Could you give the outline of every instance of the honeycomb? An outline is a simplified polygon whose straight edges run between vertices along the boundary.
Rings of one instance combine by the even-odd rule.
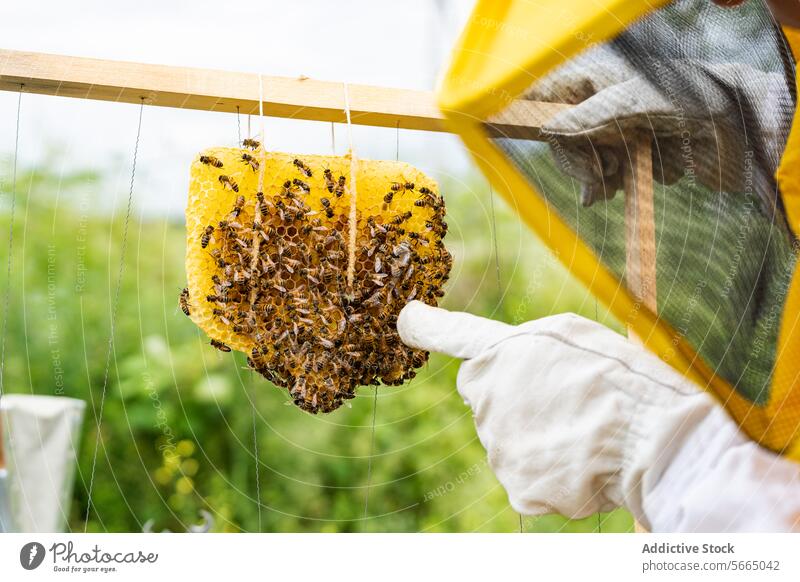
[[[401,162],[353,160],[348,156],[293,155],[266,151],[254,142],[245,148],[215,148],[202,152],[192,164],[186,220],[187,230],[186,268],[188,285],[180,297],[181,308],[211,339],[211,345],[223,351],[237,350],[248,354],[248,365],[275,385],[288,391],[295,404],[309,413],[331,412],[353,396],[358,385],[400,385],[427,361],[428,353],[405,347],[396,330],[397,315],[405,304],[414,299],[436,306],[453,261],[443,242],[447,229],[444,204],[434,181],[412,166]],[[356,168],[355,244],[351,245],[351,162]]]

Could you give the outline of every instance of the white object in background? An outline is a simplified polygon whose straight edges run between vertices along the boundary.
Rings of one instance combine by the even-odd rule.
[[[9,494],[8,489],[8,473],[5,464],[4,453],[2,445],[2,425],[0,422],[0,533],[12,532],[16,529],[13,523],[11,515]]]
[[[8,472],[6,483],[10,499],[12,519],[18,532],[57,532],[63,530],[69,511],[80,431],[85,405],[83,401],[70,398],[32,395],[6,394],[0,398],[0,413],[2,417],[3,441]]]

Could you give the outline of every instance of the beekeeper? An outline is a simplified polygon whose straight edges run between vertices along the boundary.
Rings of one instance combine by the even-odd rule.
[[[457,378],[458,391],[473,411],[476,427],[490,464],[516,511],[529,515],[552,513],[578,518],[623,507],[651,531],[674,532],[800,531],[800,465],[769,452],[747,438],[713,398],[642,347],[597,323],[572,314],[557,315],[513,326],[464,313],[450,312],[415,301],[403,308],[398,321],[398,331],[407,345],[464,359]],[[618,85],[596,82],[590,69],[577,85],[573,77],[561,87],[557,77],[539,91],[566,91],[577,86],[595,93],[580,96],[579,102],[591,97],[601,107],[576,109],[572,116],[544,129],[559,135],[578,127],[601,127],[603,121],[591,118],[599,109],[610,119],[622,113],[650,128],[648,102],[639,98],[636,111],[613,109],[630,102],[619,98]],[[597,180],[614,180],[574,151],[570,173],[584,183],[584,204],[608,197],[607,188]],[[789,26],[800,23],[800,9],[796,2],[772,1],[774,14]],[[783,144],[763,144],[766,149],[780,149]],[[618,83],[637,83],[631,79],[618,79]],[[642,95],[629,86],[625,92]],[[740,2],[717,2],[729,6]]]

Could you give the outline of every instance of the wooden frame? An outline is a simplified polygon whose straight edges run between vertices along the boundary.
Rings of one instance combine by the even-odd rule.
[[[302,78],[292,78],[214,70],[125,62],[6,50],[0,50],[0,90],[19,91],[21,86],[28,93],[139,104],[142,100],[151,105],[198,110],[257,114],[259,110],[260,81],[263,88],[263,107],[265,116],[345,123],[344,83]],[[352,123],[361,125],[431,131],[448,131],[431,92],[353,84],[348,86]],[[569,105],[518,100],[492,122],[497,132],[508,136],[538,138],[541,123]]]
[[[655,213],[654,202],[651,137],[647,135],[636,135],[629,141],[630,159],[630,170],[625,176],[624,189],[626,194],[625,203],[626,253],[626,283],[629,289],[648,309],[657,315],[656,262]]]

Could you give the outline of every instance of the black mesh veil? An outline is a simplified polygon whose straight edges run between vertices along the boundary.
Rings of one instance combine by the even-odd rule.
[[[652,143],[656,232],[658,313],[704,358],[709,367],[750,401],[762,405],[768,397],[782,308],[795,264],[795,242],[787,224],[774,175],[787,139],[795,107],[794,63],[783,35],[761,2],[749,2],[737,9],[719,8],[704,0],[686,0],[673,3],[629,27],[612,42],[593,46],[529,88],[527,98],[576,105],[547,122],[537,139],[492,138],[560,216],[587,242],[602,262],[623,281],[626,273],[623,176],[629,164],[631,135],[646,136]]]

